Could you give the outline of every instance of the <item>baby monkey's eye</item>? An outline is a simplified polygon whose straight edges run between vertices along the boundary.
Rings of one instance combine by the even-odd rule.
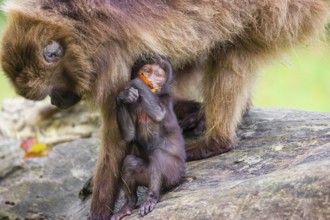
[[[55,41],[51,41],[44,49],[43,51],[43,55],[45,60],[50,63],[53,62],[57,61],[59,58],[63,56],[64,52],[63,48],[59,43]]]
[[[165,75],[164,72],[158,71],[156,72],[156,76],[161,77],[163,77]]]

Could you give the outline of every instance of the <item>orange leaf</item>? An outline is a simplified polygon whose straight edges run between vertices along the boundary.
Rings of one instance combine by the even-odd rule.
[[[25,158],[36,157],[40,157],[47,156],[48,154],[47,145],[42,143],[39,143],[37,138],[36,137],[32,137],[25,140],[21,143],[21,148],[26,152],[25,157]]]

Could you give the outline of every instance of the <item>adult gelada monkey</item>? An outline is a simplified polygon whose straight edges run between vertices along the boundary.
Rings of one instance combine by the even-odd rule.
[[[137,200],[136,190],[138,185],[148,186],[149,189],[146,197],[140,207],[140,215],[144,216],[153,210],[159,199],[160,192],[162,188],[169,188],[178,184],[184,176],[186,156],[184,146],[184,140],[177,120],[173,110],[173,102],[170,93],[170,88],[172,81],[172,68],[170,63],[166,59],[159,56],[153,56],[149,57],[143,57],[137,61],[133,68],[132,75],[132,80],[124,90],[120,92],[117,98],[117,115],[119,127],[122,135],[128,145],[135,146],[134,151],[125,157],[122,169],[123,188],[126,195],[127,201],[125,205],[111,219],[118,220],[127,215],[130,215],[136,204]]]
[[[200,88],[205,111],[206,131],[201,140],[187,148],[187,156],[188,160],[205,158],[228,151],[235,142],[235,130],[250,97],[257,77],[256,73],[260,64],[287,48],[309,39],[322,31],[329,18],[330,0],[209,0],[84,0],[28,0],[24,1],[8,1],[6,9],[10,17],[8,27],[4,35],[1,60],[3,69],[19,94],[33,100],[38,100],[50,95],[53,103],[61,108],[67,108],[83,98],[100,108],[103,121],[102,141],[94,184],[90,219],[107,219],[111,215],[118,192],[120,169],[126,150],[116,122],[116,96],[130,80],[130,68],[141,52],[159,54],[170,58],[176,72],[175,93],[180,97],[190,96],[196,88]],[[200,85],[194,81],[201,77]]]

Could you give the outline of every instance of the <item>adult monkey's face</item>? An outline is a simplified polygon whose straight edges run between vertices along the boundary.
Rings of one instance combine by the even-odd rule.
[[[18,8],[13,8],[8,12],[10,16],[8,27],[6,31],[2,42],[1,59],[2,68],[19,95],[32,100],[41,100],[48,96],[51,98],[51,103],[61,109],[65,109],[70,107],[77,103],[90,87],[90,61],[83,53],[84,51],[74,35],[74,31],[67,25],[65,20],[57,22],[54,18],[50,19],[46,17],[42,17],[38,12],[29,14]]]

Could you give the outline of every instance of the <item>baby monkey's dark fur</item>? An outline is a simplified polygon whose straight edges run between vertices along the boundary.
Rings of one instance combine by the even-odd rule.
[[[145,215],[152,211],[159,199],[160,189],[172,187],[180,182],[184,174],[186,156],[184,146],[184,142],[179,125],[173,110],[173,102],[170,93],[170,85],[172,81],[172,72],[171,63],[160,56],[153,56],[138,60],[132,71],[132,80],[124,90],[120,92],[117,98],[117,114],[119,126],[124,139],[128,143],[137,147],[138,153],[133,153],[126,156],[123,163],[122,172],[123,188],[126,195],[127,201],[123,208],[110,219],[116,220],[130,214],[136,205],[137,199],[136,191],[138,185],[148,186],[149,190],[147,196],[141,205],[140,210],[140,215]],[[146,64],[157,65],[166,72],[164,76],[165,83],[159,91],[152,92],[150,87],[137,76],[138,70]],[[157,74],[153,72],[150,74]]]

